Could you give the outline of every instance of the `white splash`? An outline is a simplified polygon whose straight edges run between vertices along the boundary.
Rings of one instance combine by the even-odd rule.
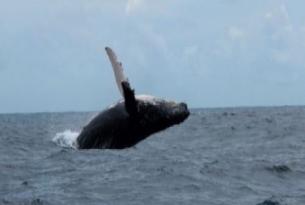
[[[65,130],[64,132],[56,133],[55,137],[52,140],[52,141],[60,146],[69,148],[73,148],[75,149],[77,148],[77,144],[76,140],[78,135],[79,135],[79,132],[74,132],[70,130]]]

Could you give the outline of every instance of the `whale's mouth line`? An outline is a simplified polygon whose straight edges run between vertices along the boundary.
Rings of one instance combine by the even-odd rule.
[[[188,112],[182,114],[180,114],[182,115],[178,117],[176,125],[177,124],[179,124],[183,122],[189,117],[190,113]]]

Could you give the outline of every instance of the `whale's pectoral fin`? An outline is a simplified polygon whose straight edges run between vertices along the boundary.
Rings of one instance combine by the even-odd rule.
[[[131,116],[135,116],[137,113],[137,102],[135,96],[134,90],[132,89],[131,88],[129,83],[128,80],[124,74],[124,70],[123,69],[122,64],[118,59],[116,55],[112,49],[108,47],[106,47],[106,52],[112,65],[112,66],[117,84],[120,91],[125,100],[125,106],[127,113]]]
[[[114,72],[117,85],[122,96],[124,96],[123,92],[122,83],[124,81],[128,81],[124,74],[124,70],[121,61],[120,63],[116,55],[112,49],[108,47],[105,48],[105,49],[110,61]]]
[[[131,88],[129,82],[125,81],[124,81],[120,84],[122,85],[123,93],[125,101],[125,105],[126,111],[127,111],[129,115],[133,116],[137,114],[138,110],[137,109],[137,102],[135,96],[134,90],[132,89]]]

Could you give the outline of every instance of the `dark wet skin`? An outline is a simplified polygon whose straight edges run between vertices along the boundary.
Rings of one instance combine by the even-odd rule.
[[[180,103],[168,102],[164,100],[158,100],[151,102],[144,101],[135,98],[134,92],[130,87],[128,82],[123,82],[122,85],[124,92],[124,97],[125,101],[121,102],[110,108],[103,111],[99,114],[86,126],[84,128],[77,139],[79,149],[121,149],[133,146],[150,135],[182,122],[190,115],[189,111],[185,103]]]

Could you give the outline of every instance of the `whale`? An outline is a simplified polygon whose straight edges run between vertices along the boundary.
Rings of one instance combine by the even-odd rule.
[[[111,63],[117,85],[122,97],[118,102],[110,106],[96,115],[81,131],[77,138],[77,145],[78,149],[122,149],[132,147],[141,141],[153,134],[166,129],[174,125],[180,124],[187,119],[190,114],[187,104],[183,102],[178,103],[171,100],[167,100],[153,96],[144,94],[140,95],[136,95],[130,84],[129,79],[125,76],[123,66],[112,49],[108,47],[105,48],[108,57]]]

